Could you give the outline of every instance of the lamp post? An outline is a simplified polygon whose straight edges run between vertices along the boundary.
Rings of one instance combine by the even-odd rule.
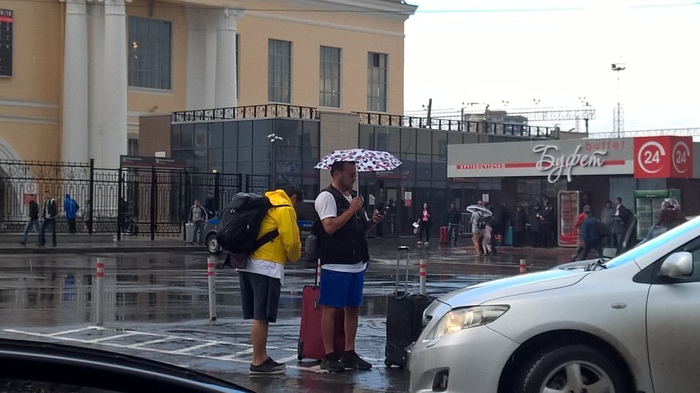
[[[616,109],[614,112],[614,132],[616,132],[619,139],[624,127],[623,108],[620,97],[620,72],[626,70],[626,65],[623,63],[612,63],[611,66],[611,70],[617,73],[617,104]]]
[[[460,131],[465,131],[464,127],[465,119],[464,114],[465,116],[465,109],[468,105],[470,107],[475,105],[479,105],[482,103],[474,102],[470,102],[466,103],[462,102],[461,104],[462,104],[460,111],[460,125],[459,127]]]
[[[275,142],[279,140],[283,140],[283,138],[279,136],[274,133],[272,133],[267,136],[271,143],[272,167],[271,173],[272,177],[272,182],[271,186],[274,191],[276,188],[276,175],[277,171],[276,166],[276,153]]]

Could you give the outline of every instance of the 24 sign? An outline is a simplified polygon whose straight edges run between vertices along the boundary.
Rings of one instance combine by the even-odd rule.
[[[635,158],[634,169],[634,174],[635,178],[689,178],[693,176],[693,162],[692,137],[683,137],[661,136],[659,137],[639,137],[634,139],[634,154]]]

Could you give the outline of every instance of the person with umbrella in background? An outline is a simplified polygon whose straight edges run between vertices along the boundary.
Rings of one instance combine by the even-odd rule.
[[[477,205],[471,205],[467,207],[467,211],[472,214],[470,220],[471,227],[472,231],[472,239],[475,250],[475,256],[481,256],[483,255],[481,251],[480,242],[481,232],[485,224],[483,218],[492,216],[492,212],[485,207],[483,201],[478,201]]]
[[[359,308],[362,304],[365,274],[369,261],[369,251],[365,232],[382,220],[383,215],[376,209],[370,219],[363,207],[363,201],[353,189],[359,171],[391,170],[402,163],[387,152],[378,152],[361,149],[333,151],[316,165],[315,169],[329,169],[332,179],[331,184],[320,193],[315,201],[315,208],[322,227],[319,234],[319,253],[321,268],[319,303],[322,311],[321,324],[321,333],[325,354],[320,365],[321,369],[333,372],[341,372],[347,369],[369,370],[373,365],[360,357],[355,350],[355,342],[359,318]],[[339,309],[344,309],[345,346],[343,354],[339,357],[334,351],[335,316]]]

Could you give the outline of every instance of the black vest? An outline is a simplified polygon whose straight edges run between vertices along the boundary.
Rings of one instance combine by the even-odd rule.
[[[320,251],[319,253],[322,265],[327,264],[353,264],[369,260],[368,243],[367,245],[364,210],[360,210],[341,228],[331,235],[322,230],[320,242]],[[337,208],[337,217],[347,210],[350,205],[345,196],[331,185],[323,191],[329,191],[334,198]],[[351,194],[354,198],[357,194],[351,190]]]

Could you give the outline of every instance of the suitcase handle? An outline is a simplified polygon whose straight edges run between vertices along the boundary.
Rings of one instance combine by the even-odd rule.
[[[408,288],[409,268],[409,264],[410,248],[407,246],[399,246],[397,250],[396,278],[395,285],[395,289],[394,294],[398,296],[399,274],[400,258],[402,250],[406,252],[406,273],[404,285],[404,296],[408,294]]]

